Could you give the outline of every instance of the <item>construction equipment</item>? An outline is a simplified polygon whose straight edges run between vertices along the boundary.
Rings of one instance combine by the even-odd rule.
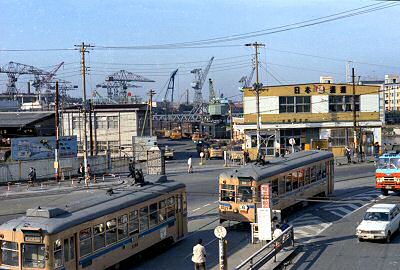
[[[241,85],[242,86],[238,88],[242,91],[243,89],[251,86],[251,82],[255,71],[255,66],[253,66],[251,71],[249,75],[247,76],[243,76],[239,81],[239,83],[243,84]]]
[[[35,81],[40,81],[40,76],[48,76],[51,74],[50,73],[41,69],[36,68],[36,67],[24,64],[13,62],[9,62],[8,64],[2,67],[0,67],[0,73],[4,73],[8,75],[7,89],[5,93],[9,95],[13,95],[18,93],[18,90],[16,84],[19,76],[22,75],[33,75],[35,79]]]
[[[36,93],[40,93],[42,92],[41,89],[45,86],[49,91],[51,88],[50,82],[55,76],[57,72],[64,64],[64,62],[62,62],[54,68],[53,71],[49,72],[49,73],[42,76],[35,76],[35,78],[32,84],[32,85],[35,89]]]
[[[181,129],[177,128],[173,128],[175,129],[171,130],[170,135],[170,139],[174,140],[178,140],[182,139],[182,133]]]
[[[197,107],[197,109],[203,105],[202,89],[206,78],[210,69],[211,66],[214,59],[212,56],[204,70],[200,69],[202,68],[197,68],[192,70],[191,73],[195,75],[195,79],[191,84],[191,86],[194,90],[194,97],[193,104],[194,102],[194,107]]]
[[[169,110],[170,112],[172,108],[169,107],[173,106],[174,98],[174,91],[175,81],[175,77],[178,71],[178,68],[171,73],[168,84],[163,101],[165,104],[165,113],[168,114]],[[170,100],[168,100],[169,91],[171,91],[171,96]]]
[[[155,81],[125,70],[121,70],[106,77],[105,82],[101,84],[96,85],[97,88],[107,88],[107,94],[108,98],[117,101],[118,103],[122,100],[126,99],[128,95],[127,90],[129,88],[136,88],[141,87],[130,83],[131,82],[155,82]]]
[[[212,79],[210,77],[209,79],[209,103],[213,102],[214,101],[216,97],[214,88]]]

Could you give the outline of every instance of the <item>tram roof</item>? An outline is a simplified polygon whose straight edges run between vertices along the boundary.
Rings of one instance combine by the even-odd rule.
[[[269,161],[264,164],[255,163],[251,163],[242,168],[229,171],[220,175],[226,177],[251,178],[257,181],[265,180],[266,178],[286,172],[299,167],[326,159],[333,158],[333,154],[328,151],[323,151],[313,150],[311,151],[302,151],[287,155],[284,157],[275,158]]]
[[[113,195],[107,195],[107,188],[103,189],[92,189],[87,192],[81,193],[77,196],[73,196],[65,193],[59,196],[70,196],[74,200],[71,204],[58,207],[51,206],[51,207],[42,206],[27,210],[26,215],[9,221],[0,225],[0,230],[9,230],[13,229],[20,230],[26,228],[40,228],[45,234],[54,234],[65,230],[69,228],[94,219],[101,217],[154,198],[186,186],[184,184],[173,181],[167,181],[165,182],[148,184],[141,187],[129,186],[124,186],[124,190],[114,186]],[[61,201],[66,202],[65,198]]]

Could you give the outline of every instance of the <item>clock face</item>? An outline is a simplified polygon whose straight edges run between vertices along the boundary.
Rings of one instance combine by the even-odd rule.
[[[216,237],[221,239],[225,237],[227,233],[226,229],[224,229],[226,228],[222,226],[218,226],[214,229],[214,233]]]

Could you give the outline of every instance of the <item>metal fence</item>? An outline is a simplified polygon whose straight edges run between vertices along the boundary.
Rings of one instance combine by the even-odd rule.
[[[260,249],[239,265],[234,268],[235,270],[244,269],[248,269],[252,270],[254,269],[258,269],[272,259],[276,260],[276,256],[280,250],[285,247],[290,246],[294,246],[294,235],[293,226],[288,227],[279,237],[271,241]]]

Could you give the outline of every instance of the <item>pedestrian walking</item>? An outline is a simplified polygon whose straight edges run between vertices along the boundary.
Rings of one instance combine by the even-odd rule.
[[[33,185],[35,184],[37,177],[36,179],[37,175],[36,177],[36,172],[35,168],[31,167],[30,166],[30,171],[28,175],[28,178],[29,180],[32,184]]]
[[[345,154],[347,158],[348,164],[352,163],[351,162],[351,150],[347,145],[345,148]]]
[[[85,174],[85,170],[83,164],[84,163],[80,163],[80,165],[77,172],[78,174],[78,183],[80,183],[82,179],[84,179]]]
[[[279,150],[276,150],[275,155],[276,158],[280,157],[280,153]]]
[[[135,176],[135,166],[134,161],[135,160],[131,159],[129,164],[128,167],[129,171],[129,175],[127,177],[129,178],[130,177],[134,178]]]
[[[197,270],[206,270],[206,251],[204,245],[203,247],[203,243],[202,239],[198,239],[198,244],[193,247],[192,260],[194,264],[194,269]]]
[[[374,154],[377,159],[379,156],[380,151],[380,147],[379,142],[375,142],[374,147]]]
[[[188,166],[188,173],[193,173],[192,159],[192,155],[190,155],[187,162]]]
[[[91,180],[91,169],[90,164],[87,164],[87,174],[85,178],[85,184],[87,187],[90,182]]]
[[[282,231],[282,232],[289,228],[290,226],[288,223],[288,221],[286,217],[285,219],[284,217],[283,222],[280,227],[280,228]]]
[[[279,224],[276,224],[275,229],[273,233],[273,239],[275,239],[279,238],[282,234],[283,233],[281,229]],[[275,246],[277,248],[279,248],[281,246],[282,240],[278,241],[276,241]]]

